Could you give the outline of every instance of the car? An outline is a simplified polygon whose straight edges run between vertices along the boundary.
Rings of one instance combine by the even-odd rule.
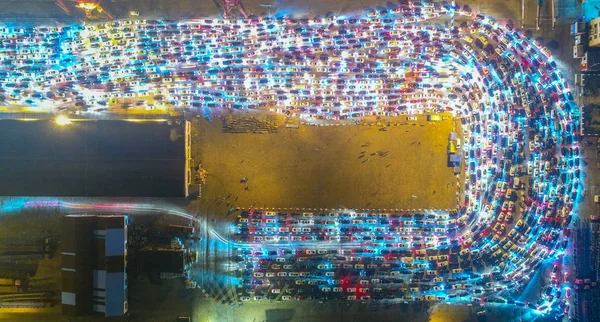
[[[522,228],[524,223],[523,224],[523,220],[519,220],[515,225],[515,228],[518,229]]]

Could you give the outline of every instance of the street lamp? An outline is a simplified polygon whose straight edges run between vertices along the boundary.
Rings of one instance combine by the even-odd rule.
[[[68,118],[69,117],[62,115],[58,115],[60,116],[56,117],[54,121],[57,125],[62,126],[70,125],[72,122],[72,120]]]

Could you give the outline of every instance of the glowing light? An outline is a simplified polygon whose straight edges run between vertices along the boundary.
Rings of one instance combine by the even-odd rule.
[[[72,120],[66,116],[62,115],[56,117],[54,121],[57,125],[62,126],[66,126],[72,124]]]

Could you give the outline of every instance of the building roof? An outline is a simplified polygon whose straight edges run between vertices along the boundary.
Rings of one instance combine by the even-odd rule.
[[[143,272],[166,273],[183,274],[185,270],[185,252],[182,250],[145,250],[138,252],[139,260],[139,271]]]
[[[133,123],[118,121],[73,122],[73,124],[60,128],[50,121],[27,122],[8,120],[3,120],[0,130],[0,196],[32,196],[149,197],[185,197],[185,159],[184,138],[171,139],[172,126],[165,123]]]
[[[127,227],[127,216],[80,216],[68,215],[62,218],[62,282],[61,293],[63,314],[74,315],[89,315],[95,312],[102,312],[107,316],[116,316],[123,315],[126,310],[126,264],[125,255]],[[105,283],[110,279],[111,283]]]

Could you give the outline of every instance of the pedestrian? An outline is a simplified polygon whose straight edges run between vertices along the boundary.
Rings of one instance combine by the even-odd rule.
[[[226,19],[228,18],[228,14],[230,13],[232,9],[237,8],[242,14],[246,19],[248,19],[248,15],[245,10],[245,8],[241,0],[224,0],[225,6],[224,18]]]

